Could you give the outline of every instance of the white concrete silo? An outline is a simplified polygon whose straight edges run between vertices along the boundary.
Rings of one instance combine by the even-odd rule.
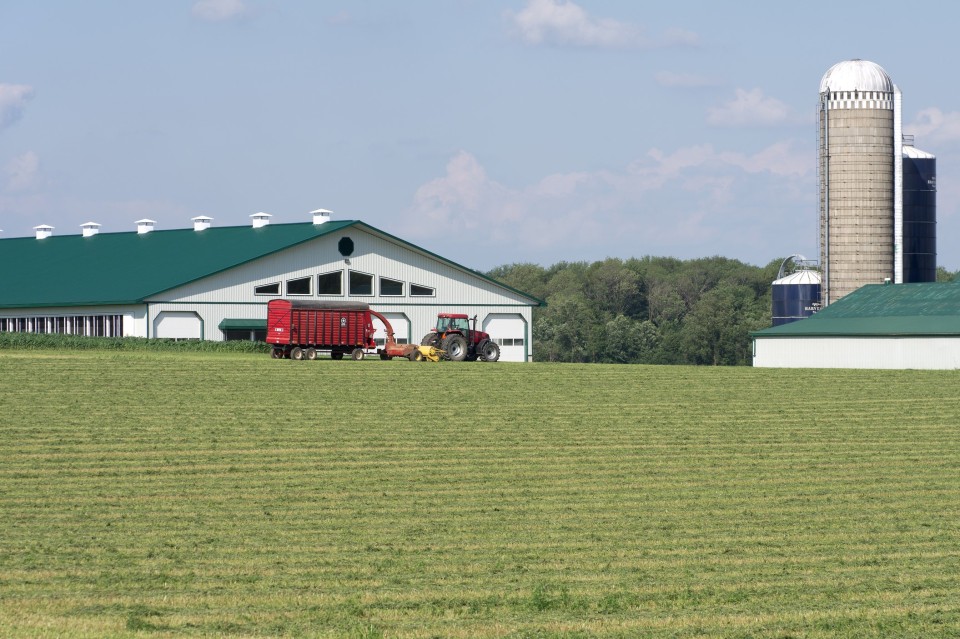
[[[901,94],[883,68],[872,62],[856,59],[841,62],[831,67],[821,79],[819,105],[819,156],[820,260],[823,273],[822,300],[824,306],[866,284],[881,283],[885,280],[902,281],[902,189],[902,167]]]

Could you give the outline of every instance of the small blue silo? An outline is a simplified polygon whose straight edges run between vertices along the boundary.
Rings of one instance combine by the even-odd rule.
[[[821,276],[819,272],[807,269],[801,269],[787,276],[782,277],[772,282],[772,326],[778,326],[809,317],[815,313],[820,307],[821,291]]]

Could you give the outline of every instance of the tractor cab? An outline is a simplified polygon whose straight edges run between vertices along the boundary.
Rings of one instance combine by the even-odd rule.
[[[437,320],[436,332],[441,333],[445,333],[451,331],[455,331],[462,332],[465,336],[470,329],[467,315],[463,314],[439,314]]]

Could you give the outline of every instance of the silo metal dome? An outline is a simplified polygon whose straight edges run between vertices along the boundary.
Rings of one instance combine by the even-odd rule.
[[[894,91],[894,85],[890,77],[882,67],[874,62],[858,59],[853,59],[840,62],[832,66],[824,75],[820,84],[820,93],[842,91],[872,91],[889,93]]]

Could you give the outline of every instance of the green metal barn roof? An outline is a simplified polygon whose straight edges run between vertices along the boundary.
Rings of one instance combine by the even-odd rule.
[[[866,285],[847,295],[807,319],[751,333],[755,337],[886,336],[935,336],[960,335],[960,283],[918,283],[914,284]]]
[[[39,240],[33,237],[0,239],[0,308],[21,308],[136,304],[163,292],[349,227],[362,228],[434,257],[440,261],[483,278],[540,304],[540,300],[356,220],[339,220],[317,225],[311,223],[271,224],[258,228],[249,226],[213,227],[198,232],[192,229],[156,230],[142,234],[135,232],[101,233],[88,237],[80,235],[54,236]]]

